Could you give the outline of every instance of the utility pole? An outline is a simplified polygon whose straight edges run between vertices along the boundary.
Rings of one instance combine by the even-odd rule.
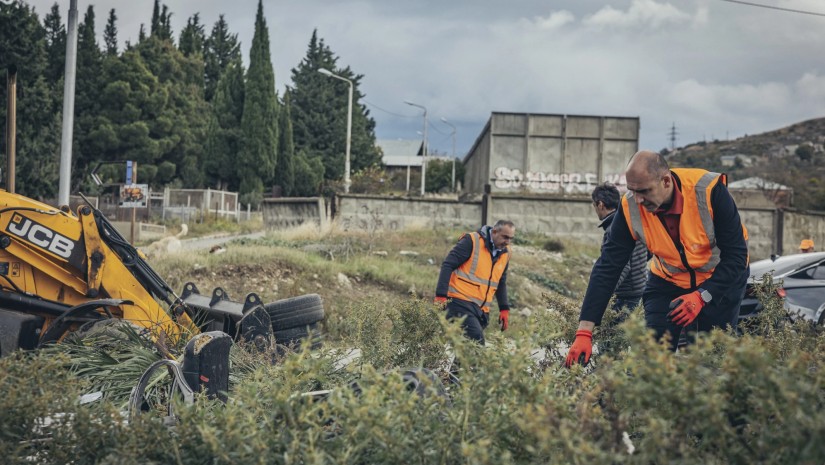
[[[63,115],[59,172],[60,176],[59,181],[58,206],[69,205],[71,174],[71,165],[73,129],[76,60],[77,54],[77,0],[70,0],[70,8],[68,18],[68,25],[66,45],[66,52],[64,86]]]
[[[676,147],[677,135],[678,133],[676,129],[675,122],[673,122],[672,126],[668,134],[670,142],[670,147],[671,151],[674,151]]]

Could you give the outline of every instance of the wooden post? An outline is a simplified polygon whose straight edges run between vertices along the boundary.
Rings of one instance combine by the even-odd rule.
[[[16,66],[10,65],[7,70],[7,120],[6,137],[7,159],[6,190],[10,193],[15,193],[16,153],[16,93],[17,73]]]

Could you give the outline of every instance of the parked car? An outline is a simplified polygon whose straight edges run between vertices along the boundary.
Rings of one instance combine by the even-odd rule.
[[[777,293],[784,298],[785,307],[788,311],[789,316],[793,319],[800,317],[820,325],[825,324],[825,251],[816,253],[795,254],[757,261],[751,264],[751,270],[745,294],[740,311],[740,321],[756,315],[763,307],[754,292],[754,284],[760,282],[765,274],[770,274],[779,286]]]

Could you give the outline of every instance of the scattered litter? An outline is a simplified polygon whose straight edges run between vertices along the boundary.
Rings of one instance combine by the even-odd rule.
[[[412,251],[403,250],[399,252],[400,255],[405,256],[418,256],[419,254],[418,252]]]
[[[344,274],[339,272],[337,276],[338,284],[343,287],[350,289],[352,288],[352,285],[348,277]]]

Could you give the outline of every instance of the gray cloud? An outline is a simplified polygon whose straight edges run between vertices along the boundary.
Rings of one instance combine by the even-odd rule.
[[[427,106],[431,124],[431,147],[450,152],[449,128],[438,121],[443,116],[458,126],[458,153],[468,150],[492,111],[640,116],[642,146],[658,150],[668,144],[667,131],[675,121],[681,144],[709,138],[733,137],[769,130],[821,115],[825,102],[825,69],[817,57],[825,44],[825,18],[757,8],[712,0],[619,0],[599,2],[576,0],[452,1],[389,2],[380,0],[264,1],[269,33],[278,90],[289,84],[291,69],[301,61],[314,28],[340,58],[339,63],[365,76],[361,84],[381,138],[416,138],[422,123],[420,110],[403,104],[405,99]],[[172,12],[176,36],[189,16],[199,11],[208,31],[221,12],[241,41],[247,58],[257,2],[253,0],[233,2],[177,0],[166,2]],[[150,23],[152,1],[127,2],[96,0],[97,30],[101,34],[109,8],[116,8],[121,40],[135,40],[140,23]],[[822,0],[762,0],[770,5],[825,12]],[[51,7],[50,0],[31,1],[42,15]],[[64,19],[69,0],[60,0]],[[89,3],[78,0],[81,16]]]

